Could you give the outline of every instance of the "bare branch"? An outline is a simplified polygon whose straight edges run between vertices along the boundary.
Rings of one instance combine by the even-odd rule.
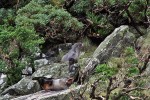
[[[126,12],[129,17],[130,18],[133,25],[132,25],[141,36],[144,35],[137,26],[133,18],[128,9],[126,9]]]
[[[97,83],[98,83],[101,78],[100,78],[94,82],[91,86],[92,90],[90,94],[90,98],[99,100],[103,100],[105,99],[101,96],[95,96],[95,92]]]
[[[128,93],[135,90],[146,90],[150,89],[150,88],[145,88],[139,87],[135,87],[133,88],[126,88],[122,90],[127,93]]]
[[[136,90],[149,90],[150,88],[150,87],[148,88],[136,87],[132,88],[123,88],[121,92],[120,90],[120,94],[112,99],[115,100],[119,100],[122,96],[127,95],[129,96],[129,92]]]

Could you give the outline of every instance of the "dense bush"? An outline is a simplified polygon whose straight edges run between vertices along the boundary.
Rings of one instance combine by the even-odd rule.
[[[93,0],[95,1],[87,0],[77,0],[74,5],[71,7],[70,12],[75,15],[82,16],[90,20],[91,27],[89,27],[88,31],[87,31],[89,35],[93,35],[97,34],[97,38],[99,36],[103,37],[105,34],[109,34],[115,28],[121,25],[125,25],[124,24],[133,26],[141,36],[142,35],[145,33],[142,33],[140,29],[137,27],[142,26],[144,26],[146,29],[149,25],[148,24],[148,16],[150,16],[150,11],[148,11],[148,9],[149,1],[147,0],[108,0]]]
[[[38,36],[33,28],[28,27],[24,26],[15,25],[11,25],[9,21],[15,19],[15,18],[13,15],[15,14],[10,11],[12,10],[6,10],[2,13],[0,14],[5,14],[5,18],[3,19],[4,23],[5,24],[0,25],[0,49],[1,59],[0,59],[2,64],[0,64],[0,71],[6,73],[8,78],[8,85],[9,85],[13,84],[17,82],[21,79],[22,69],[26,66],[28,66],[24,63],[25,62],[29,64],[30,63],[30,59],[35,55],[33,55],[36,51],[37,53],[37,49],[40,43],[43,43],[43,39]],[[24,57],[24,62],[21,61]]]
[[[77,19],[72,17],[68,12],[63,9],[55,7],[50,4],[45,4],[45,2],[35,2],[34,0],[29,3],[29,4],[22,8],[23,9],[18,10],[16,18],[16,24],[19,25],[35,27],[36,32],[37,32],[42,36],[44,37],[46,41],[55,42],[60,41],[62,42],[69,39],[74,39],[69,37],[70,36],[76,36],[81,29],[82,29],[83,25],[82,23],[77,20]]]

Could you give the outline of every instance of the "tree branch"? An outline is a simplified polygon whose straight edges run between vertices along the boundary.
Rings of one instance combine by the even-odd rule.
[[[140,36],[144,35],[137,26],[135,22],[128,9],[126,9],[126,12],[129,17],[131,21],[132,25],[140,35]]]
[[[90,94],[90,98],[99,100],[103,100],[105,99],[101,96],[97,96],[99,97],[95,96],[96,85],[99,81],[101,78],[100,78],[94,82],[91,86],[92,89]]]
[[[67,2],[67,0],[66,0],[64,6],[63,4],[63,8],[65,8],[69,13],[69,10],[74,4],[76,0],[72,0]]]

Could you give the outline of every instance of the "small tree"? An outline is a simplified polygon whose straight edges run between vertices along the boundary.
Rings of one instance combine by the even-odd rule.
[[[43,43],[43,39],[38,36],[35,31],[34,28],[30,27],[21,26],[15,25],[17,26],[10,26],[9,23],[5,23],[5,24],[0,25],[0,64],[0,72],[7,74],[8,81],[7,82],[8,86],[13,84],[17,82],[21,79],[22,71],[23,68],[31,63],[32,58],[34,57],[34,53],[37,52],[37,47],[38,49],[39,44]],[[13,18],[10,13],[7,11],[6,11],[8,15],[7,16],[3,21],[8,22],[11,17],[13,20],[14,16]]]

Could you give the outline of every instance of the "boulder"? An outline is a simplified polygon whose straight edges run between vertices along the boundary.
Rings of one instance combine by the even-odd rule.
[[[12,95],[26,95],[32,93],[34,93],[40,90],[41,90],[40,86],[38,82],[27,78],[24,78],[22,79],[17,83],[9,87],[2,92],[1,95],[9,94]]]
[[[1,85],[6,82],[7,76],[5,74],[1,74],[0,77],[0,85]]]
[[[44,66],[40,68],[35,72],[33,73],[32,78],[37,77],[43,77],[49,75],[50,75],[54,78],[56,78],[67,77],[68,75],[68,65],[67,64],[53,63],[53,64],[45,66]]]
[[[92,73],[89,71],[91,71],[95,68],[97,64],[101,64],[107,62],[109,58],[114,57],[119,57],[122,52],[123,51],[125,47],[132,46],[134,45],[135,39],[136,39],[134,34],[129,31],[129,27],[125,25],[123,25],[115,29],[112,33],[113,34],[111,34],[105,38],[105,39],[98,47],[95,51],[92,58],[88,64],[85,68],[83,72],[86,73]]]
[[[7,84],[6,83],[7,79],[7,75],[1,73],[0,78],[0,94],[4,88]]]
[[[121,52],[125,47],[130,46],[132,45],[133,47],[136,37],[135,39],[135,35],[133,33],[129,32],[129,27],[127,26],[120,26],[120,27],[115,29],[112,34],[111,34],[107,37],[106,38],[98,47],[95,51],[93,55],[93,57],[99,59],[99,60],[102,64],[104,62],[109,58],[111,57],[109,56],[114,56],[119,57],[122,52]]]
[[[45,66],[43,65],[48,65],[49,64],[49,60],[48,60],[45,58],[41,59],[38,59],[34,61],[34,64],[38,67]]]
[[[79,96],[79,90],[80,91],[86,86],[84,85],[80,85],[74,88],[60,91],[47,91],[49,92],[44,91],[40,91],[36,93],[23,96],[18,97],[11,100],[74,100],[75,98],[76,97],[80,97]],[[76,96],[74,95],[78,95]]]

